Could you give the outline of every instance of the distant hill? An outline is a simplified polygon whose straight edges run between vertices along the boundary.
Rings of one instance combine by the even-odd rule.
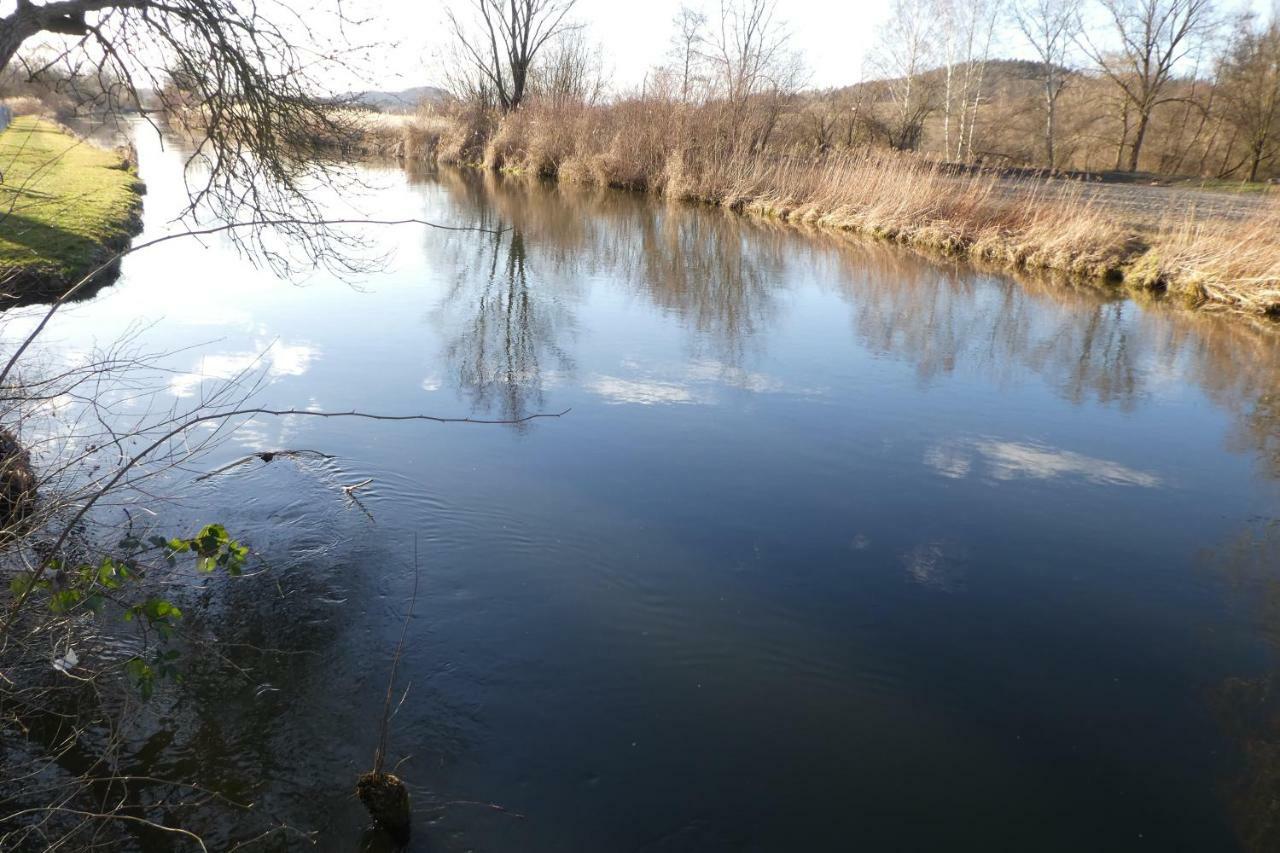
[[[388,112],[413,110],[423,102],[439,104],[448,98],[448,93],[443,89],[432,86],[419,86],[396,91],[370,91],[349,93],[346,97],[358,104],[374,109]]]
[[[982,73],[984,94],[1007,87],[1030,83],[1038,84],[1043,69],[1039,62],[1017,59],[990,59]],[[855,93],[861,89],[867,89],[877,92],[885,92],[890,85],[901,82],[899,78],[877,78],[835,89],[836,94]],[[923,71],[918,79],[926,85],[940,88],[944,85],[946,74],[945,66]],[[953,75],[958,79],[964,72],[964,63],[953,66]],[[1077,73],[1063,67],[1060,73],[1069,76]]]

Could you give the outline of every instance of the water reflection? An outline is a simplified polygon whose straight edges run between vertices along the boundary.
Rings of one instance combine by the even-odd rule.
[[[1280,350],[1274,325],[1127,301],[1117,293],[1049,276],[977,275],[970,266],[942,264],[899,247],[816,234],[681,205],[656,204],[634,195],[485,174],[431,171],[416,179],[446,192],[450,206],[467,213],[478,227],[513,229],[481,246],[454,240],[448,260],[460,269],[443,311],[453,334],[446,352],[457,379],[478,405],[509,415],[528,411],[548,383],[560,383],[575,367],[570,351],[578,309],[594,281],[625,281],[654,307],[680,319],[698,376],[605,374],[585,379],[605,399],[649,404],[698,402],[707,398],[698,381],[764,392],[776,391],[779,380],[747,366],[766,353],[769,332],[783,324],[798,281],[835,289],[849,304],[855,337],[870,351],[911,361],[922,383],[965,370],[1005,384],[1028,372],[1040,376],[1072,403],[1096,402],[1129,412],[1143,400],[1191,380],[1222,405],[1237,409],[1241,419],[1237,438],[1280,466],[1280,408],[1273,390],[1280,375]]]
[[[1275,628],[1238,624],[1217,610],[1223,583],[1203,584],[1189,556],[1275,504],[1277,339],[1273,329],[1119,300],[1110,293],[938,264],[900,248],[816,235],[632,195],[449,171],[421,174],[381,196],[395,213],[490,229],[417,237],[365,294],[322,280],[309,290],[246,284],[224,266],[227,343],[201,363],[182,351],[171,390],[197,394],[205,377],[233,375],[278,334],[262,363],[264,403],[454,414],[462,403],[503,418],[573,406],[573,416],[524,430],[381,427],[302,419],[256,422],[237,435],[248,446],[320,448],[338,457],[317,466],[247,466],[206,482],[168,530],[219,519],[271,559],[267,572],[203,594],[189,618],[223,647],[192,671],[189,691],[138,761],[247,797],[337,849],[357,839],[365,819],[349,788],[365,763],[410,580],[407,543],[420,536],[425,584],[403,669],[413,687],[395,721],[393,741],[416,796],[500,803],[530,817],[515,822],[490,809],[422,810],[415,832],[437,850],[828,849],[1092,849],[1112,838],[1216,850],[1231,843],[1207,758],[1225,739],[1203,705],[1204,686],[1250,669],[1193,635],[1197,617],[1253,653]],[[1257,760],[1241,797],[1260,799],[1277,739],[1268,717],[1251,712],[1236,737]],[[174,292],[162,270],[135,266],[112,296],[119,317]],[[368,479],[375,526],[343,503],[337,485]],[[268,827],[266,822],[210,826],[221,850]],[[109,327],[112,318],[98,302],[85,307],[85,328]],[[1240,834],[1272,841],[1267,817],[1248,817]],[[1252,689],[1228,693],[1227,705],[1268,708]],[[1014,820],[973,821],[993,802],[1007,803]]]
[[[475,241],[456,243],[452,261],[459,271],[439,307],[441,324],[446,329],[443,355],[455,387],[469,396],[475,408],[495,412],[505,419],[520,419],[542,407],[544,385],[556,376],[573,374],[574,362],[562,339],[573,334],[572,309],[549,275],[530,260],[524,229],[518,225]]]
[[[1103,485],[1138,486],[1152,489],[1162,484],[1159,476],[1131,468],[1115,462],[1044,445],[988,439],[942,442],[929,448],[925,454],[924,463],[944,477],[961,479],[974,473],[975,461],[982,462],[982,470],[991,480],[1002,481],[1023,478],[1046,480],[1057,478],[1080,478],[1091,483]]]
[[[1244,606],[1243,622],[1247,627],[1246,636],[1259,634],[1268,640],[1269,672],[1226,678],[1210,695],[1223,728],[1235,743],[1237,769],[1230,777],[1226,788],[1236,832],[1245,850],[1258,853],[1280,849],[1280,713],[1280,520],[1259,520],[1243,530],[1220,550],[1204,555],[1206,562],[1227,579]]]
[[[170,392],[177,398],[188,398],[196,396],[206,382],[218,385],[244,377],[256,371],[261,371],[268,380],[304,375],[320,355],[319,349],[309,344],[259,340],[252,350],[217,353],[200,357],[193,370],[173,375],[169,383]]]

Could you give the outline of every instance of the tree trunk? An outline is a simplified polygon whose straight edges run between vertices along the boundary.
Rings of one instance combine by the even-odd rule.
[[[1044,131],[1044,138],[1046,162],[1047,168],[1051,171],[1055,168],[1054,147],[1056,97],[1054,91],[1052,68],[1046,68],[1046,74],[1044,91],[1046,115]]]
[[[1120,171],[1123,165],[1123,161],[1124,151],[1128,141],[1129,131],[1129,103],[1126,99],[1123,103],[1121,114],[1122,130],[1116,149],[1114,171]]]
[[[1129,156],[1128,171],[1131,173],[1137,172],[1141,150],[1148,125],[1150,117],[1149,112],[1143,110],[1140,114]]]

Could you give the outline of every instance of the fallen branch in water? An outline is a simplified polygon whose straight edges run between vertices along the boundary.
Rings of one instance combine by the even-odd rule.
[[[360,482],[348,485],[341,486],[344,495],[347,499],[349,504],[353,504],[358,507],[375,526],[377,523],[375,518],[356,494],[356,491],[372,483],[372,478],[368,478]]]

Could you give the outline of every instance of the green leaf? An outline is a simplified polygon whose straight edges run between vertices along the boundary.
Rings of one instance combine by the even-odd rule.
[[[66,613],[82,600],[84,594],[81,590],[74,588],[70,588],[57,591],[51,596],[50,603],[50,610],[55,613]]]
[[[125,671],[134,681],[144,700],[150,699],[153,693],[156,674],[150,665],[140,657],[133,657],[125,663]]]
[[[34,580],[32,573],[23,571],[16,575],[10,582],[10,589],[14,596],[21,596],[27,594],[31,588]]]

